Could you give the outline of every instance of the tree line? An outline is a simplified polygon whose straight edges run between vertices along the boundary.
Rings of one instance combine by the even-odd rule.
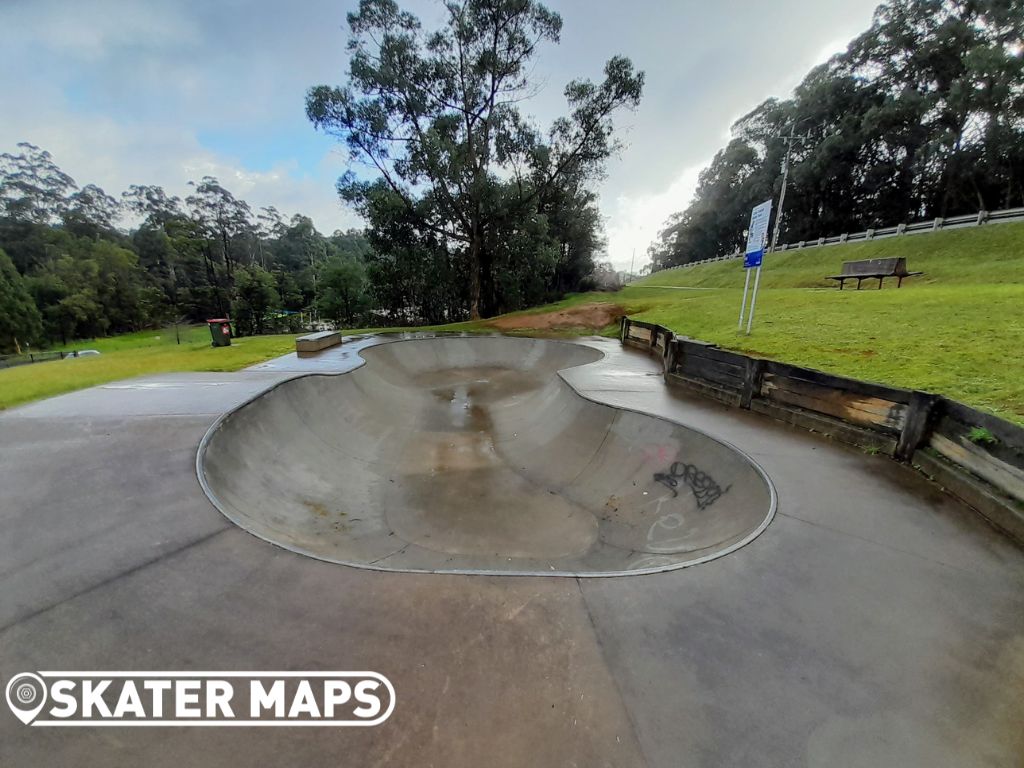
[[[846,51],[810,71],[789,100],[768,99],[732,126],[732,138],[701,174],[692,204],[670,218],[649,251],[655,269],[730,253],[741,246],[752,206],[778,197],[786,134],[807,137],[794,142],[780,242],[811,239],[916,220],[1024,205],[1024,2],[1020,0],[890,0],[877,7],[871,27],[851,42]]]
[[[347,147],[353,168],[337,182],[339,197],[365,218],[366,230],[321,235],[305,215],[286,220],[273,206],[256,211],[212,176],[193,182],[183,200],[154,185],[134,185],[116,198],[92,183],[81,187],[44,150],[27,143],[0,157],[0,352],[45,342],[65,342],[159,325],[178,318],[196,321],[229,314],[239,334],[296,329],[296,312],[316,312],[342,326],[438,324],[514,311],[608,283],[602,221],[591,182],[601,177],[606,160],[621,146],[614,133],[613,116],[638,105],[645,77],[623,56],[609,58],[600,81],[574,80],[563,89],[568,112],[543,130],[521,113],[519,105],[537,92],[532,63],[542,46],[558,42],[562,18],[534,0],[463,0],[444,4],[446,18],[437,30],[425,30],[419,19],[390,0],[363,0],[349,18],[350,71],[343,86],[316,86],[307,92],[306,112],[315,127],[339,138]],[[125,217],[138,223],[128,230],[118,226]]]
[[[254,210],[211,176],[189,184],[191,193],[182,199],[155,185],[133,185],[116,199],[94,184],[79,187],[47,151],[23,142],[14,153],[0,154],[0,352],[20,351],[24,346],[61,343],[160,326],[173,321],[200,322],[207,318],[230,316],[239,335],[299,330],[301,312],[316,311],[335,322],[353,324],[359,322],[372,304],[367,269],[371,248],[361,230],[322,235],[309,218],[298,213],[287,220],[274,206]],[[129,230],[117,226],[127,216],[139,223]]]

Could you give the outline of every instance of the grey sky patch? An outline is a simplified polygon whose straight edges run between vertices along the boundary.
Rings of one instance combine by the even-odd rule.
[[[52,151],[59,164],[82,184],[93,182],[116,194],[132,183],[155,183],[184,195],[187,181],[209,173],[256,206],[273,205],[288,213],[305,212],[326,232],[359,224],[358,218],[338,202],[333,182],[345,167],[345,155],[331,139],[315,132],[302,113],[305,89],[317,83],[341,83],[345,72],[345,15],[356,1],[313,0],[297,5],[261,0],[222,2],[132,2],[128,0],[15,0],[1,5],[0,100],[6,107],[0,126],[0,151],[10,151],[18,141],[30,141]],[[685,206],[696,184],[697,174],[726,139],[730,123],[770,95],[786,96],[812,65],[823,60],[868,26],[876,0],[745,2],[594,2],[562,0],[548,4],[564,16],[562,44],[542,49],[535,69],[545,88],[523,108],[544,126],[564,110],[562,87],[574,77],[600,78],[603,63],[616,52],[630,57],[648,75],[641,108],[617,118],[627,149],[611,162],[599,187],[612,261],[627,268],[635,247],[638,266],[646,261],[646,248],[668,214]],[[441,17],[438,4],[424,0],[406,4],[426,19]]]

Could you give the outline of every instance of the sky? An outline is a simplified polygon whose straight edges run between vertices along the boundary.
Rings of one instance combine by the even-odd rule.
[[[131,184],[157,184],[180,197],[188,193],[187,182],[210,174],[254,207],[273,205],[285,214],[304,213],[325,233],[363,224],[337,197],[333,183],[347,168],[346,152],[331,138],[315,131],[304,115],[304,92],[315,84],[342,84],[347,68],[345,15],[358,5],[351,0],[0,0],[0,152],[13,152],[18,141],[28,141],[50,151],[59,165],[82,186],[93,182],[116,196]],[[619,115],[616,122],[626,148],[609,162],[605,178],[597,183],[608,242],[608,257],[618,269],[639,268],[647,261],[646,249],[670,214],[687,207],[701,170],[728,139],[730,124],[769,96],[786,97],[813,65],[844,49],[849,40],[869,26],[876,0],[776,0],[771,4],[737,0],[551,0],[546,4],[564,18],[561,42],[540,50],[534,72],[544,87],[520,108],[544,127],[565,111],[562,89],[569,80],[582,77],[599,80],[604,62],[615,54],[627,55],[647,76],[640,108]],[[426,21],[440,17],[440,4],[431,0],[399,1]]]

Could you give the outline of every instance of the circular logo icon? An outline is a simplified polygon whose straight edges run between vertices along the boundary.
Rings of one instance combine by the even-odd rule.
[[[12,711],[23,723],[27,724],[33,720],[45,704],[47,697],[47,687],[44,681],[38,676],[32,673],[21,673],[10,679],[6,688],[6,697],[8,704]]]

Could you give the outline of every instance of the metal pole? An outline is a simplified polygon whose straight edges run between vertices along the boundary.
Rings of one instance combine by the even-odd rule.
[[[750,309],[746,331],[746,335],[750,335],[754,317],[756,301],[762,265],[758,265],[751,299]]]
[[[797,139],[806,140],[812,138],[808,136],[796,136],[792,129],[791,134],[786,138],[787,146],[783,166],[782,182],[776,216],[769,253],[773,253],[777,245],[784,211],[784,204],[788,180],[788,175],[792,145],[793,141]],[[750,335],[753,321],[762,265],[758,265],[755,278],[748,319],[746,334]]]
[[[787,147],[783,167],[782,183],[774,228],[769,253],[774,252],[779,237],[784,208],[783,209],[787,185],[790,156],[793,138],[792,134],[787,140]]]
[[[750,269],[745,269],[745,282],[744,286],[738,325],[738,331],[742,331],[743,327],[743,323],[747,297],[748,293],[749,279]]]
[[[635,261],[635,246],[632,252],[631,262],[631,266],[629,276],[629,280],[626,282],[632,282],[633,278],[634,265]]]
[[[786,153],[784,157],[782,183],[778,207],[776,213],[776,218],[769,252],[774,252],[780,233],[781,225],[784,212],[784,204],[787,186],[791,153],[793,142],[797,140],[804,141],[808,141],[812,139],[813,135],[795,135],[796,123],[792,128],[789,136],[783,137],[787,143]]]
[[[779,200],[769,253],[774,252],[779,236],[788,177],[789,164],[793,135],[787,138],[787,150],[784,158],[782,183]],[[758,265],[751,298],[750,309],[746,330],[746,335],[750,335],[755,312],[756,301],[763,261],[762,265]]]

